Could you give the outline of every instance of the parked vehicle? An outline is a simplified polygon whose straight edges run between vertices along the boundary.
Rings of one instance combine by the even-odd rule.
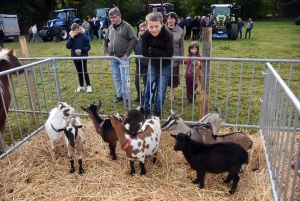
[[[96,21],[100,16],[100,20],[103,24],[102,28],[100,29],[102,29],[102,33],[103,37],[102,37],[103,39],[105,35],[109,26],[111,25],[111,22],[109,16],[109,10],[112,8],[96,8],[95,10],[94,8],[94,13],[91,14],[93,14],[94,18],[94,23],[96,26]],[[94,32],[94,35],[98,35],[98,34],[97,30],[95,34]],[[90,11],[92,12],[92,10]]]
[[[234,11],[240,11],[241,7],[240,6],[236,7],[235,8],[233,4],[214,4],[209,7],[210,8],[203,7],[203,12],[208,11],[210,12],[208,13],[213,15],[215,20],[216,20],[216,27],[212,34],[213,39],[214,38],[228,38],[232,40],[236,40],[238,33],[238,26]]]
[[[149,4],[148,7],[148,13],[154,12],[158,12],[163,16],[164,20],[165,23],[167,20],[167,14],[170,12],[174,11],[174,4],[168,3],[158,3],[156,4]]]
[[[44,26],[42,30],[39,31],[39,35],[41,39],[45,42],[48,41],[52,41],[55,34],[53,29],[57,21],[61,28],[61,40],[66,40],[68,39],[71,26],[74,23],[82,24],[82,22],[79,18],[75,17],[77,16],[77,10],[74,8],[67,8],[65,9],[55,10],[50,13],[49,17],[50,19],[46,22],[46,26]]]
[[[19,27],[17,15],[5,14],[0,14],[0,29],[3,30],[4,34],[4,41],[12,42],[12,41],[20,36],[20,29]]]

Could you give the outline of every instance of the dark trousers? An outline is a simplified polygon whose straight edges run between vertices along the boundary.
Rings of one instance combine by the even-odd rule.
[[[144,91],[145,90],[147,81],[147,74],[148,66],[139,66],[138,63],[136,67],[135,78],[135,85],[139,99],[141,97],[143,100],[144,92],[142,92],[141,87],[141,76],[143,80]]]
[[[30,34],[30,37],[28,41],[29,42],[32,40],[33,36],[33,34]]]
[[[186,33],[184,38],[185,40],[189,40],[191,35],[191,29],[192,27],[191,26],[187,26],[186,29]]]
[[[249,33],[249,39],[251,34],[251,29],[247,28],[245,34],[245,40],[247,37],[247,33]]]
[[[3,40],[1,38],[0,41],[0,45],[3,49],[4,48],[3,44]]]
[[[193,32],[192,36],[192,40],[198,40],[199,36],[199,30],[197,29],[193,29],[192,32]]]
[[[194,97],[196,96],[196,92],[195,94],[197,87],[198,89],[198,83],[197,85],[194,81],[194,76],[192,75],[188,75],[187,73],[186,78],[186,90],[187,98],[188,100],[192,100],[193,98],[193,94],[195,93]]]
[[[86,85],[89,86],[90,86],[90,81],[89,76],[87,72],[87,60],[74,60],[74,63],[76,67],[78,74],[78,75],[80,86],[84,86],[84,80],[85,78]]]
[[[55,35],[56,39],[56,43],[59,42],[60,42],[60,33],[56,33]]]

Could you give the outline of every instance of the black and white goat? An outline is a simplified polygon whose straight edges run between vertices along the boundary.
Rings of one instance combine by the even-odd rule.
[[[233,181],[232,187],[229,193],[234,195],[240,178],[238,174],[244,164],[248,164],[248,154],[246,150],[239,145],[235,143],[226,142],[226,143],[209,144],[207,145],[196,141],[191,139],[188,133],[180,133],[176,135],[170,135],[176,139],[176,143],[174,147],[174,151],[181,151],[186,159],[190,163],[191,168],[195,170],[197,174],[197,178],[192,183],[200,183],[199,187],[200,189],[204,188],[204,180],[206,172],[214,173],[218,173],[229,172],[228,176],[224,181],[224,183],[229,183],[232,179]]]
[[[47,120],[45,124],[45,130],[49,138],[52,152],[52,154],[51,152],[52,158],[55,162],[55,148],[54,143],[57,142],[60,144],[61,148],[61,156],[65,156],[65,152],[64,147],[66,143],[64,134],[57,129],[65,128],[66,124],[66,118],[74,113],[74,108],[69,105],[65,102],[59,102],[57,107],[53,108],[50,113],[49,117]]]
[[[85,133],[82,127],[82,124],[80,118],[75,116],[71,116],[69,120],[67,125],[66,128],[60,129],[58,130],[60,131],[64,131],[65,135],[67,139],[68,156],[69,156],[71,166],[70,173],[74,173],[75,172],[74,161],[75,155],[78,155],[79,173],[79,174],[83,174],[84,172],[83,168],[82,167],[82,161],[83,145],[85,138]]]

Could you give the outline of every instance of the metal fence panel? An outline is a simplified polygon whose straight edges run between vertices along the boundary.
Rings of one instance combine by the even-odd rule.
[[[299,160],[299,130],[300,124],[299,119],[300,103],[288,86],[275,70],[270,63],[267,63],[265,71],[263,72],[264,76],[264,88],[262,98],[260,121],[261,136],[264,142],[264,149],[274,196],[275,200],[300,200],[299,186],[296,186],[296,181],[298,178],[298,173],[297,175]],[[291,169],[291,164],[292,160],[296,160],[296,166],[295,170]]]

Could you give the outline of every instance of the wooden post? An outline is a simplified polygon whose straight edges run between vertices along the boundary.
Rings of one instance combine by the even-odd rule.
[[[200,111],[200,118],[201,118],[207,114],[208,114],[209,104],[209,99],[210,79],[210,62],[208,59],[207,61],[203,61],[202,66],[201,86]],[[206,28],[202,28],[203,48],[202,53],[203,51],[203,57],[211,57],[212,37],[212,28],[210,27],[204,27]]]
[[[34,111],[36,110],[36,101],[34,93],[34,84],[32,76],[32,72],[31,71],[27,71],[27,73],[29,84],[29,88],[30,94],[29,94],[32,99],[31,107],[32,111]],[[27,46],[26,40],[25,36],[20,36],[19,38],[20,46],[21,44],[22,55],[24,58],[28,58],[29,56]],[[32,116],[34,121],[37,122],[37,118],[36,120],[34,112],[32,114]],[[26,64],[30,64],[30,62],[25,60],[24,62],[25,66]]]

